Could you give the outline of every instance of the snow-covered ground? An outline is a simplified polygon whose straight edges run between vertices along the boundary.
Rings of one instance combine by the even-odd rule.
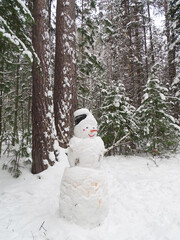
[[[176,154],[169,158],[159,159],[157,161],[158,167],[149,157],[127,156],[110,157],[104,158],[103,167],[107,174],[109,183],[110,207],[109,215],[101,226],[93,229],[84,229],[79,226],[67,222],[59,216],[59,191],[61,179],[64,169],[68,164],[65,154],[61,156],[62,160],[56,163],[54,167],[50,167],[43,173],[36,175],[32,175],[27,167],[23,169],[23,174],[17,179],[13,179],[7,171],[0,170],[0,239],[3,240],[180,240],[180,154]],[[1,159],[1,166],[5,159]]]

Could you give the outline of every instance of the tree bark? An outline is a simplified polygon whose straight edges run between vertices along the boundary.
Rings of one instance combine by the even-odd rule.
[[[77,108],[77,92],[75,58],[75,0],[67,0],[65,1],[57,0],[56,21],[56,43],[55,66],[54,93],[55,122],[57,133],[61,147],[67,147],[67,143],[68,143],[72,134],[73,125],[74,121],[73,117],[73,113]]]
[[[141,43],[139,29],[139,10],[137,5],[135,2],[134,11],[134,20],[136,24],[135,29],[135,55],[137,60],[136,61],[136,72],[135,77],[136,83],[135,89],[136,87],[137,101],[137,106],[139,107],[141,105],[142,91],[142,80],[143,82],[142,73],[142,64],[141,47]]]
[[[170,26],[168,14],[168,5],[167,0],[164,0],[164,6],[165,18],[166,34],[167,39],[168,53],[168,79],[170,84],[172,84],[174,79],[176,75],[175,57],[175,47],[172,47],[170,48],[171,43],[174,42],[174,35],[173,31],[171,35],[170,30]]]
[[[127,33],[128,39],[127,43],[128,49],[128,60],[129,58],[128,67],[128,81],[125,82],[125,85],[128,93],[131,99],[133,99],[135,95],[135,84],[134,80],[135,72],[133,60],[133,53],[132,32],[132,28],[130,24],[131,20],[132,21],[131,17],[131,13],[129,4],[129,0],[125,1],[125,8],[126,22],[126,26],[128,26]]]
[[[147,2],[148,16],[149,27],[150,41],[151,56],[151,65],[152,67],[155,63],[154,50],[153,42],[153,38],[151,25],[151,21],[150,8],[150,4],[148,0]]]
[[[37,55],[34,59],[32,70],[33,80],[32,107],[32,157],[33,161],[32,168],[32,173],[38,173],[46,169],[49,165],[53,165],[55,160],[54,151],[53,145],[55,141],[55,133],[53,117],[53,108],[51,82],[49,71],[50,62],[49,43],[49,19],[48,15],[49,11],[49,0],[33,0],[33,15],[35,22],[33,26],[32,37],[33,46]]]
[[[17,66],[16,73],[15,78],[16,76],[16,88],[15,95],[16,93],[15,98],[15,106],[14,115],[14,119],[13,134],[12,144],[14,147],[16,142],[17,144],[19,140],[18,139],[18,115],[19,99],[19,71],[20,65],[18,64]],[[18,62],[19,64],[19,56],[18,58]]]
[[[4,58],[2,58],[1,67],[2,74],[0,76],[0,156],[1,158],[2,147],[3,131],[3,118],[2,120],[3,113],[2,115],[3,111],[3,90],[2,86],[3,88],[4,78]],[[3,53],[3,50],[2,51]]]
[[[149,74],[148,65],[148,57],[147,44],[146,29],[145,22],[145,18],[143,15],[143,25],[144,39],[145,54],[145,59],[146,73],[146,77],[145,82],[147,82]]]

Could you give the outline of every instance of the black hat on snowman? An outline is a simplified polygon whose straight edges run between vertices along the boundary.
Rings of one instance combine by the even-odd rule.
[[[82,109],[79,109],[74,112],[74,116],[75,126],[79,124],[81,121],[86,120],[88,122],[92,122],[96,124],[97,124],[97,122],[94,117],[89,110],[85,108],[80,108]]]

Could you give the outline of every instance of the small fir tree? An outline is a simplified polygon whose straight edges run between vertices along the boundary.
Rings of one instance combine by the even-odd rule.
[[[158,68],[157,63],[152,69],[151,76],[150,76],[145,88],[142,103],[137,111],[137,115],[139,119],[139,137],[140,141],[139,142],[140,148],[147,152],[160,154],[165,152],[167,150],[174,150],[177,148],[180,129],[176,123],[175,118],[169,114],[168,92],[167,88],[161,86],[160,82],[157,76]]]
[[[129,104],[129,99],[130,98],[126,97],[124,85],[121,82],[118,86],[114,86],[109,89],[104,89],[103,91],[104,99],[104,103],[101,110],[102,116],[101,114],[100,121],[100,134],[102,137],[105,144],[105,147],[109,147],[129,132],[133,134],[136,126],[135,120],[133,116],[134,110],[135,110],[133,106]]]

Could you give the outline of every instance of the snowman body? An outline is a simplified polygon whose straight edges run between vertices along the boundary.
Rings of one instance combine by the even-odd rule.
[[[101,138],[99,137],[93,138],[95,139],[86,138],[84,139],[78,138],[74,136],[70,141],[69,145],[70,145],[69,149],[68,150],[68,157],[69,163],[71,167],[77,166],[91,168],[100,168],[102,159],[103,157],[104,144]]]
[[[66,168],[63,176],[61,185],[60,204],[60,215],[70,222],[75,223],[83,227],[92,228],[101,225],[108,213],[108,195],[106,178],[104,173],[102,170],[98,169],[79,167],[74,167],[70,168]]]
[[[86,109],[80,109],[75,112],[75,120],[76,118],[76,114],[82,118],[85,114],[86,116],[84,119],[78,122],[74,129],[74,135],[69,143],[68,153],[68,157],[70,168],[65,169],[61,184],[60,203],[60,214],[68,220],[75,223],[85,227],[94,227],[100,225],[108,214],[108,194],[106,178],[104,171],[101,168],[101,162],[103,157],[104,149],[104,144],[101,138],[97,136],[97,123],[95,119],[90,112]]]

